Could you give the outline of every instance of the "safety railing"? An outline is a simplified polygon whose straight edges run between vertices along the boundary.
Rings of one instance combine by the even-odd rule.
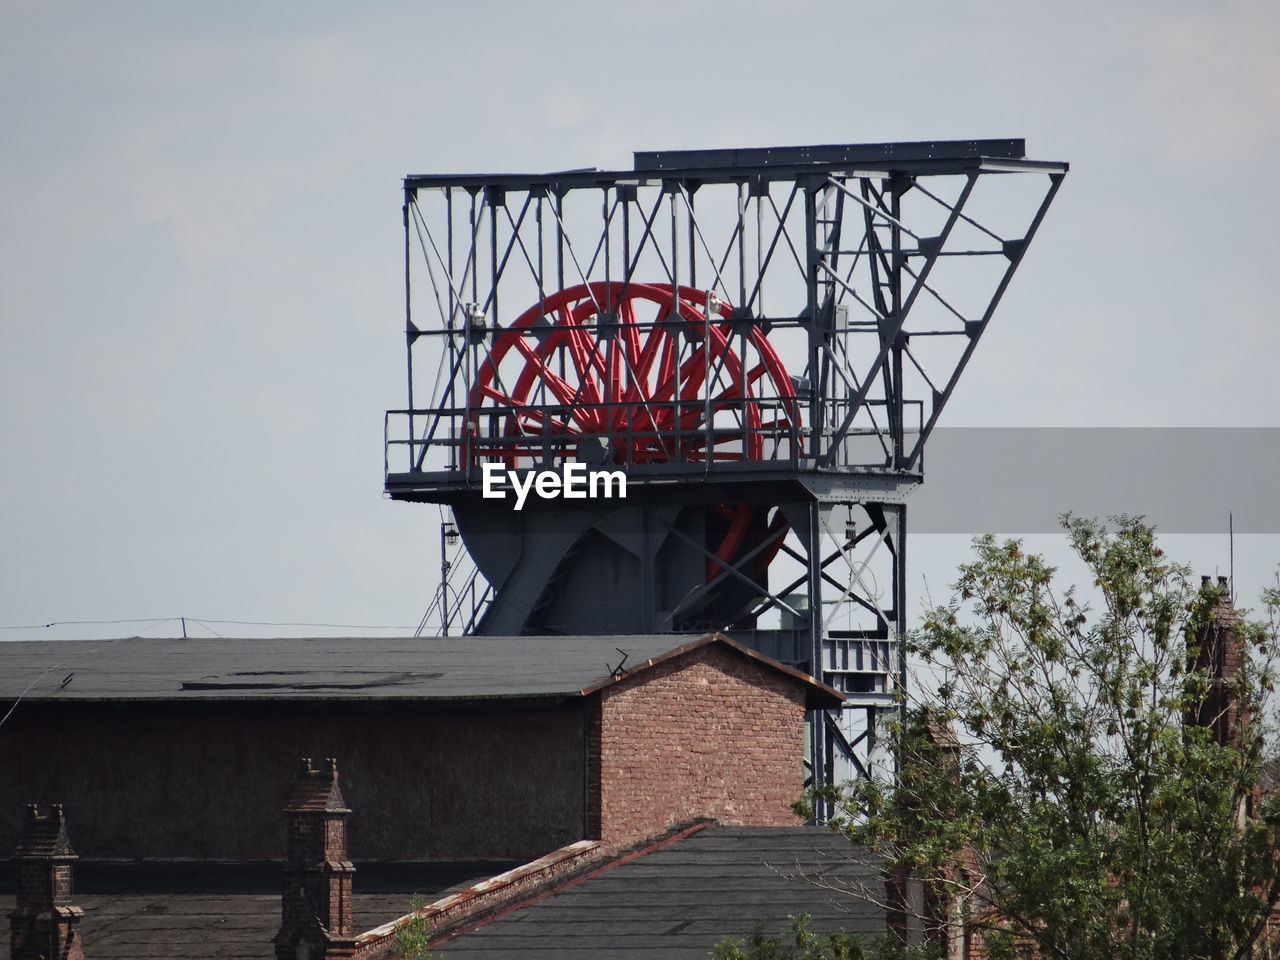
[[[754,398],[711,402],[701,399],[647,403],[619,402],[388,410],[384,424],[385,473],[469,473],[489,462],[511,470],[553,469],[568,461],[618,469],[659,464],[683,464],[706,472],[742,470],[754,464],[803,469],[835,450],[830,460],[833,470],[892,469],[897,453],[909,448],[924,416],[921,403],[904,404],[916,423],[905,429],[891,429],[885,409],[877,420],[875,404],[864,403],[865,420],[840,431],[828,425],[841,423],[849,404],[831,399],[818,408],[818,430],[804,424],[811,416],[810,404],[800,398]],[[895,447],[894,435],[906,438],[902,447]]]

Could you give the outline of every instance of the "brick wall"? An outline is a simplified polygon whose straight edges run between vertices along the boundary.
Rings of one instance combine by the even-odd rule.
[[[340,703],[267,707],[226,702],[200,711],[159,705],[23,704],[6,723],[0,747],[0,857],[13,848],[25,803],[62,802],[75,829],[76,851],[85,857],[277,858],[283,854],[279,816],[286,800],[289,774],[301,756],[338,757],[346,799],[352,810],[348,848],[353,859],[484,857],[530,859],[582,838],[584,829],[584,705],[577,703],[521,709],[498,704],[475,710],[441,711],[409,705],[370,710]]]
[[[301,756],[338,758],[346,801],[353,810],[347,848],[352,859],[534,858],[585,837],[625,846],[662,834],[670,827],[704,817],[746,826],[795,824],[790,806],[803,792],[805,688],[801,681],[714,642],[688,650],[580,699],[552,705],[479,702],[471,709],[402,704],[262,704],[222,702],[194,707],[147,703],[24,704],[9,718],[0,751],[0,851],[13,844],[24,803],[60,801],[76,825],[78,849],[84,857],[273,859],[283,853],[278,819],[287,794],[287,775]]]
[[[795,825],[798,821],[789,806],[803,794],[803,755],[804,690],[798,682],[713,643],[645,670],[597,693],[588,766],[588,825],[593,835],[612,845],[625,846],[659,834],[671,826],[704,817],[735,825]]]

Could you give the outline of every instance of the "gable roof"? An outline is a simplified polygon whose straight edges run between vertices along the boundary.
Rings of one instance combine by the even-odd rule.
[[[706,637],[659,635],[591,637],[536,636],[522,637],[312,638],[237,639],[223,638],[154,639],[137,637],[103,641],[16,641],[0,643],[0,702],[21,699],[28,702],[393,701],[456,702],[482,700],[580,697],[710,644],[717,644],[805,686],[809,706],[837,706],[843,697],[837,691],[717,633]]]
[[[853,848],[847,840],[822,827],[736,827],[711,825],[666,847],[625,862],[433,946],[432,953],[460,960],[473,957],[491,960],[551,958],[643,957],[647,960],[705,960],[714,944],[725,936],[747,939],[760,921],[770,935],[784,932],[789,915],[809,913],[813,932],[829,932],[840,927],[851,933],[874,935],[885,932],[885,912],[852,892],[864,886],[883,899],[880,864],[864,850]]]

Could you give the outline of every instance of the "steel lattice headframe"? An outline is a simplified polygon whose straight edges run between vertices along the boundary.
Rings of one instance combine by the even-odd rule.
[[[859,732],[843,716],[812,724],[814,777],[832,778],[836,750],[863,773],[875,744],[875,713],[887,709],[906,672],[897,638],[905,628],[905,498],[921,479],[924,446],[1067,172],[1067,164],[1027,160],[1021,139],[636,153],[633,171],[407,177],[404,207],[409,403],[386,423],[386,488],[393,498],[449,504],[486,589],[468,613],[443,584],[439,609],[461,614],[465,629],[481,633],[577,632],[607,635],[718,629],[837,685],[867,717]],[[572,463],[624,472],[629,482],[628,502],[544,505],[518,515],[479,496],[483,469],[550,470]]]
[[[611,446],[609,461],[642,467],[655,463],[653,445],[668,441],[666,461],[687,462],[700,474],[709,460],[741,469],[740,459],[791,470],[918,470],[925,442],[1062,180],[1066,165],[1024,160],[1022,140],[636,154],[635,171],[506,176],[427,176],[406,178],[406,266],[409,271],[410,406],[389,419],[389,472],[397,475],[465,471],[486,455],[548,466],[579,448],[583,433]]]

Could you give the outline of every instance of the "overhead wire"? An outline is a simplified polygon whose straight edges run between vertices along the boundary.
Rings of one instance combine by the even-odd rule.
[[[91,625],[105,625],[127,623],[146,623],[150,626],[142,628],[147,629],[152,625],[170,620],[180,619],[176,617],[163,617],[161,618],[131,618],[111,620],[79,620],[55,621],[39,624],[0,625],[0,630],[23,630],[43,629],[62,626]]]
[[[362,624],[280,621],[257,621],[223,618],[204,618],[173,616],[175,617],[53,621],[47,623],[35,624],[0,625],[0,630],[33,630],[67,626],[96,626],[133,623],[147,624],[139,629],[146,630],[162,623],[185,620],[191,623],[198,623],[210,630],[209,624],[229,624],[255,626],[315,627],[339,629],[362,629],[403,630],[412,629],[410,625],[394,624]]]
[[[74,658],[68,657],[50,666],[29,683],[13,702],[9,709],[0,720],[0,729],[9,720],[25,697],[44,677],[69,663]],[[90,656],[106,645],[118,642],[121,638],[116,638],[101,642],[82,656]],[[76,651],[77,655],[82,652]]]

